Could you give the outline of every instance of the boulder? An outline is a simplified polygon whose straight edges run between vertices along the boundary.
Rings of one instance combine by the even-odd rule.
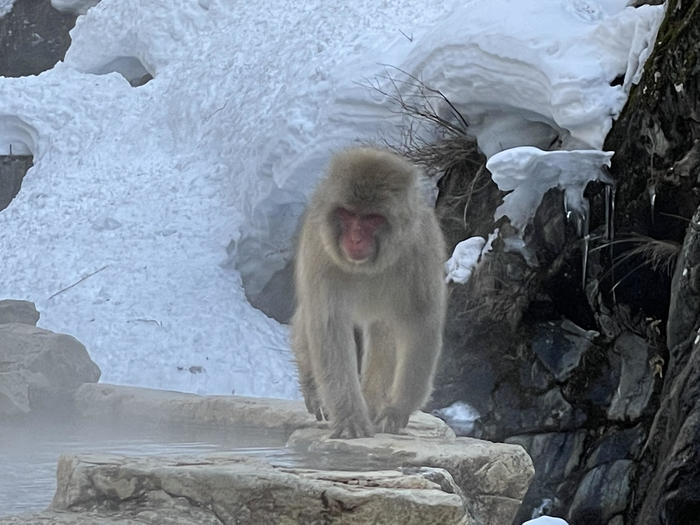
[[[0,417],[24,414],[37,409],[51,409],[69,404],[73,393],[83,382],[96,382],[100,376],[100,370],[90,358],[84,346],[74,338],[68,335],[54,333],[29,324],[13,322],[0,325]]]
[[[8,300],[0,300],[0,324],[15,323],[21,323],[35,326],[40,316],[33,303],[28,301],[16,300],[6,299]]]

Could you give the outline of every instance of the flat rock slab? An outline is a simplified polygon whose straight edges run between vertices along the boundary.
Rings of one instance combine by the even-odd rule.
[[[56,523],[219,524],[397,524],[477,524],[469,515],[459,488],[444,469],[422,468],[407,472],[388,470],[360,473],[274,467],[260,460],[231,455],[222,454],[208,457],[136,458],[103,455],[61,456],[58,468],[58,488],[50,512],[21,517],[21,523],[47,523],[50,518]],[[17,518],[0,519],[0,524],[20,523]]]
[[[534,475],[533,464],[528,454],[519,446],[453,436],[427,437],[414,434],[410,425],[403,435],[378,434],[373,437],[348,440],[327,438],[327,431],[311,428],[301,429],[293,433],[288,442],[288,446],[314,453],[337,454],[347,458],[367,458],[390,465],[413,466],[427,466],[444,469],[450,473],[465,495],[470,512],[484,525],[500,525],[511,523]]]
[[[98,419],[108,416],[111,421],[117,420],[134,421],[142,420],[151,423],[179,423],[211,425],[250,426],[290,433],[301,428],[325,428],[326,424],[317,422],[307,411],[303,401],[272,398],[233,396],[204,396],[179,392],[109,384],[87,383],[79,387],[74,395],[75,415],[90,419]],[[417,437],[444,439],[454,439],[455,433],[440,419],[421,412],[415,412],[410,419],[409,426],[411,434]]]
[[[179,392],[108,384],[92,384],[88,383],[81,386],[75,394],[74,399],[77,415],[88,418],[99,418],[108,415],[110,419],[133,421],[142,420],[158,423],[178,423],[216,425],[246,425],[291,433],[293,430],[316,425],[316,419],[308,413],[302,401],[279,399],[236,396],[203,396]]]

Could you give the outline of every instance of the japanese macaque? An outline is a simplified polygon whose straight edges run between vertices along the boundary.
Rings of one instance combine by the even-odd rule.
[[[301,387],[308,410],[319,419],[330,419],[333,438],[352,438],[370,436],[376,431],[396,433],[407,425],[410,414],[421,407],[428,399],[442,343],[446,296],[443,274],[444,240],[433,210],[419,190],[420,171],[396,154],[370,148],[356,148],[338,154],[332,159],[327,175],[316,188],[304,217],[297,252],[295,272],[297,302],[292,324],[292,344],[297,360]]]

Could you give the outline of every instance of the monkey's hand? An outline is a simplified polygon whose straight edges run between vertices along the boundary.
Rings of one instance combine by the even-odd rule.
[[[321,404],[316,386],[312,379],[310,378],[305,381],[302,381],[300,385],[307,410],[310,414],[314,415],[317,421],[322,421],[327,420],[326,412]]]
[[[306,407],[308,412],[315,416],[317,421],[322,421],[327,420],[326,412],[323,408],[317,396],[314,391],[313,395],[308,394],[304,396],[305,402]]]
[[[394,407],[385,407],[379,414],[374,421],[374,425],[377,432],[384,433],[398,434],[400,430],[407,426],[410,413]]]
[[[373,427],[369,419],[363,413],[359,413],[332,421],[333,432],[330,436],[331,439],[351,439],[365,437],[370,437],[374,435]]]

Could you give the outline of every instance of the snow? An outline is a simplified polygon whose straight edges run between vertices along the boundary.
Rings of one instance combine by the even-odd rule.
[[[564,190],[566,210],[578,210],[586,218],[588,214],[588,206],[583,194],[586,185],[589,181],[598,180],[612,182],[600,168],[609,165],[613,153],[596,150],[544,151],[534,147],[525,146],[506,150],[496,154],[487,161],[487,168],[491,172],[493,180],[502,191],[510,191],[496,211],[494,218],[498,219],[505,215],[510,219],[511,224],[522,232],[534,216],[538,205],[545,193],[551,188],[557,187]]]
[[[80,14],[85,14],[89,8],[97,4],[101,0],[51,0],[51,4],[56,10],[67,13]]]
[[[9,12],[11,10],[15,0],[0,0],[0,16],[2,16]]]
[[[664,10],[660,6],[627,7],[624,0],[459,1],[412,0],[333,2],[277,0],[264,5],[216,0],[104,0],[100,2],[53,0],[56,6],[80,12],[65,61],[38,76],[0,79],[0,152],[33,153],[34,162],[16,199],[0,215],[0,248],[3,274],[0,297],[33,300],[41,312],[40,327],[71,334],[83,342],[103,372],[102,381],[206,393],[230,393],[292,397],[299,396],[285,327],[248,305],[245,294],[254,295],[289,261],[296,221],[331,152],[354,143],[397,138],[402,117],[392,112],[391,102],[366,86],[372,81],[389,90],[387,64],[409,72],[443,93],[465,113],[502,186],[515,189],[502,211],[522,226],[546,184],[561,185],[575,197],[610,156],[599,149],[650,47]],[[545,152],[553,141],[571,153]],[[610,83],[624,75],[621,85]]]
[[[468,281],[480,259],[483,250],[486,243],[485,239],[477,236],[464,240],[457,244],[453,251],[452,255],[445,264],[446,275],[446,283],[453,282],[463,284]]]
[[[542,516],[535,519],[524,522],[522,525],[568,525],[566,521],[560,518],[546,516]]]
[[[467,403],[462,401],[456,401],[450,405],[434,412],[435,414],[448,423],[448,425],[460,435],[469,435],[473,431],[475,422],[479,419],[480,415],[477,410]]]

